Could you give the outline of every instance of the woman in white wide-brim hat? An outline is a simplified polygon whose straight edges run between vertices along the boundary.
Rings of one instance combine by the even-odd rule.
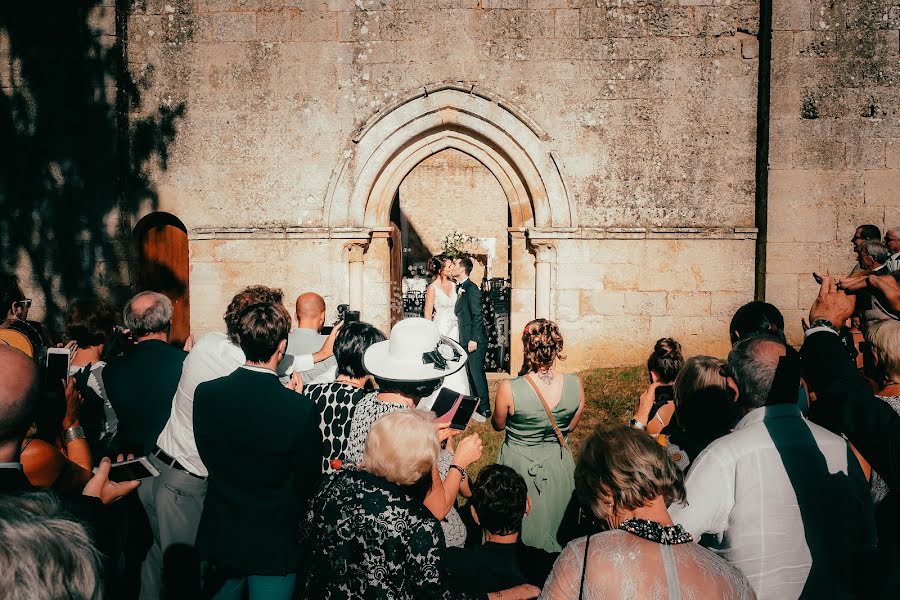
[[[364,354],[363,365],[374,378],[379,389],[362,399],[355,409],[352,420],[346,455],[348,464],[361,463],[370,428],[378,418],[388,413],[415,408],[421,399],[433,393],[441,384],[443,378],[462,369],[465,365],[467,354],[455,340],[441,336],[434,323],[422,318],[408,318],[394,325],[389,340],[371,345]],[[425,496],[425,504],[438,519],[444,519],[453,508],[462,483],[467,477],[467,467],[480,458],[483,444],[476,433],[460,440],[443,482],[436,465],[433,471],[430,489]],[[460,431],[448,429],[445,424],[438,430],[441,442]]]

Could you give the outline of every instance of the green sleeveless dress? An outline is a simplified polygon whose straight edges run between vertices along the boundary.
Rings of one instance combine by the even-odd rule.
[[[556,534],[574,488],[574,463],[570,452],[563,450],[557,441],[548,417],[539,399],[529,383],[522,377],[510,380],[515,413],[507,418],[506,436],[501,447],[497,463],[511,467],[525,479],[531,501],[531,512],[524,518],[521,539],[525,544],[552,552],[560,552],[561,548],[556,539]],[[578,409],[580,400],[580,388],[577,375],[565,374],[561,399],[552,411],[559,427],[568,440],[569,426]]]

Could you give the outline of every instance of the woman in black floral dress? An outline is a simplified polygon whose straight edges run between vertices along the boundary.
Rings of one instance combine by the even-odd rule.
[[[365,453],[366,470],[340,470],[326,479],[313,501],[305,534],[309,554],[306,561],[307,573],[300,587],[302,598],[329,600],[345,599],[400,600],[451,598],[482,598],[486,596],[451,594],[444,580],[441,561],[444,544],[442,527],[422,502],[432,483],[431,471],[440,452],[437,436],[427,413],[406,410],[386,415],[377,420],[369,432]],[[487,597],[508,599],[536,597],[539,590],[532,586],[519,586]]]
[[[303,395],[313,401],[317,406],[320,417],[320,428],[322,435],[323,473],[329,473],[340,468],[345,460],[352,419],[357,405],[371,391],[366,389],[366,384],[372,379],[363,366],[363,356],[367,348],[386,339],[385,335],[372,325],[362,322],[352,322],[344,325],[335,340],[333,352],[337,363],[337,377],[333,383],[308,385],[304,388]]]

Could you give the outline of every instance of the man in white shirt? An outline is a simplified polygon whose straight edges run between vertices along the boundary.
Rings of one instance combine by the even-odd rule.
[[[757,336],[738,343],[728,357],[729,383],[739,393],[736,400],[744,415],[732,433],[715,441],[702,452],[688,473],[686,484],[688,505],[669,507],[672,519],[686,528],[695,539],[720,554],[747,576],[760,600],[773,599],[856,597],[858,561],[870,555],[875,543],[874,523],[867,482],[855,457],[844,439],[806,420],[795,403],[799,377],[799,358],[787,355],[785,344],[769,336]]]
[[[282,304],[282,291],[261,286],[251,286],[238,293],[231,301],[225,315],[227,334],[217,332],[206,334],[196,341],[186,359],[173,402],[171,415],[157,441],[157,449],[147,458],[160,472],[160,476],[146,482],[139,490],[139,495],[147,513],[154,536],[154,542],[142,567],[141,599],[159,599],[166,588],[184,590],[186,596],[199,595],[199,571],[193,547],[206,493],[207,470],[198,453],[193,430],[193,397],[198,384],[229,375],[247,362],[236,337],[239,316],[250,306],[261,303]],[[328,344],[316,353],[293,357],[282,362],[279,366],[289,372],[308,370],[331,355],[332,349]],[[167,549],[175,544],[183,549],[177,565],[163,558]]]

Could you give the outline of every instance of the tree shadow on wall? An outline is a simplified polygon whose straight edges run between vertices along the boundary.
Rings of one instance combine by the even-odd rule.
[[[168,147],[176,136],[176,124],[185,111],[184,104],[141,112],[141,118],[129,118],[141,108],[141,91],[127,69],[127,21],[131,0],[82,0],[45,3],[16,1],[0,3],[0,138],[5,151],[0,162],[0,269],[12,271],[30,262],[32,281],[41,289],[46,301],[46,324],[57,329],[68,298],[95,294],[99,287],[115,298],[130,285],[128,270],[119,267],[132,263],[134,250],[130,242],[132,217],[145,201],[155,210],[158,199],[149,175],[152,168],[167,169]]]

